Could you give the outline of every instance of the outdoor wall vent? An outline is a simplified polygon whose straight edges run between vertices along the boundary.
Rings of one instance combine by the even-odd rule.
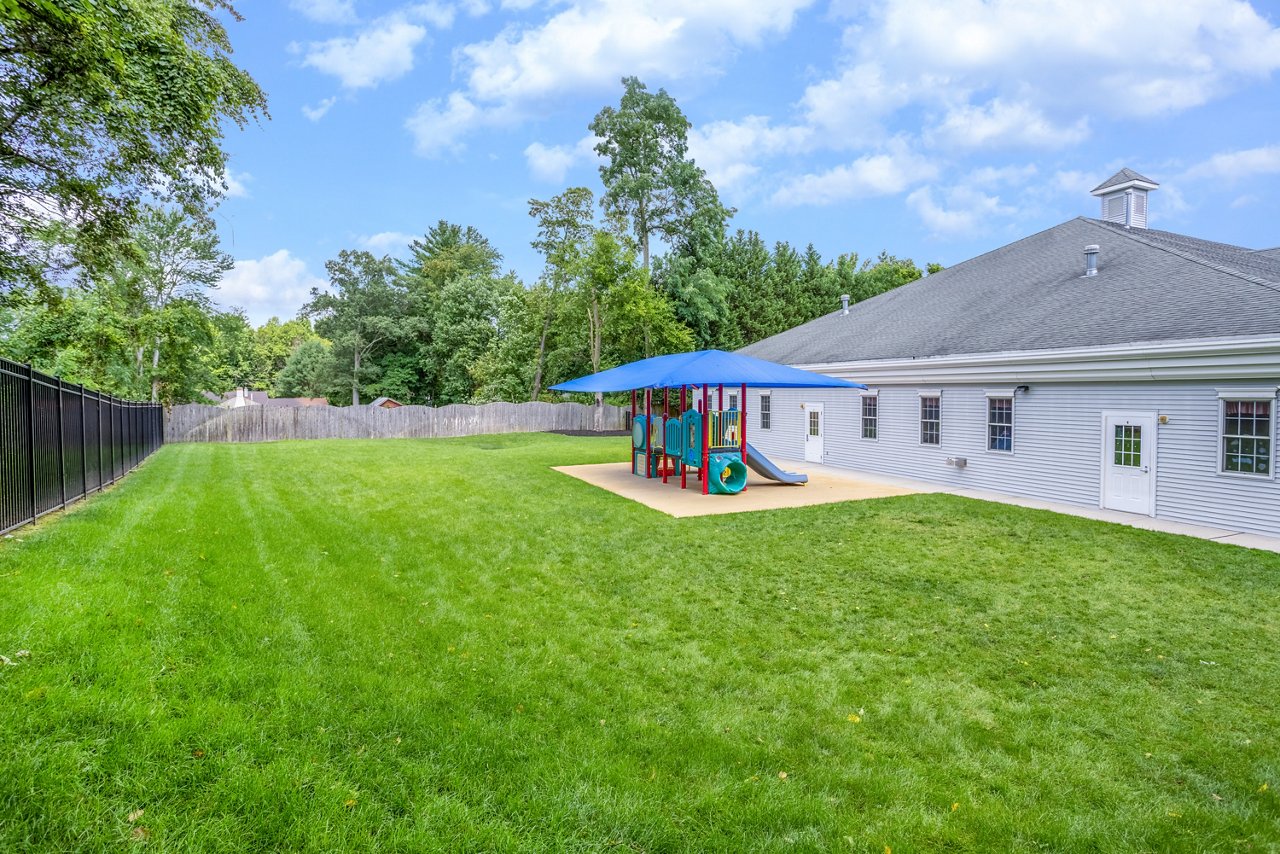
[[[1100,248],[1098,244],[1092,244],[1084,247],[1085,263],[1085,269],[1084,276],[1089,277],[1097,276],[1098,266],[1098,259]]]
[[[946,465],[958,469],[964,469],[967,465],[967,458],[963,457],[947,457],[945,461]]]
[[[841,315],[847,315],[849,312],[849,307],[850,295],[846,294],[840,296],[842,307]]]

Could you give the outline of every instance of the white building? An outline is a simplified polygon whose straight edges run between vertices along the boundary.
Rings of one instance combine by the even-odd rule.
[[[749,355],[867,383],[868,392],[752,391],[751,440],[763,453],[944,484],[1125,511],[1229,529],[1280,536],[1280,487],[1275,478],[1276,401],[1280,380],[1280,249],[1252,250],[1147,228],[1147,195],[1157,184],[1126,168],[1093,191],[1102,201],[1102,218],[1077,218],[747,347]]]

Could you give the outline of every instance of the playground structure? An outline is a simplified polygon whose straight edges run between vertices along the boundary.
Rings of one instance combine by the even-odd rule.
[[[683,386],[679,389],[678,414],[672,414],[673,389],[643,390],[644,412],[639,411],[639,390],[632,390],[632,473],[647,478],[660,478],[664,484],[672,477],[679,475],[681,488],[687,488],[689,470],[694,469],[704,494],[736,494],[746,489],[748,449],[745,414],[746,388],[744,384],[738,397],[739,405],[724,409],[724,385],[717,385],[717,409],[709,409],[709,389],[705,385],[700,389]],[[660,394],[659,403],[655,413],[655,394]],[[803,476],[796,476],[795,483],[804,483]]]
[[[681,489],[687,489],[690,470],[694,472],[704,494],[732,495],[745,491],[749,468],[761,476],[785,484],[806,484],[807,476],[781,471],[747,442],[747,388],[867,388],[861,384],[723,351],[710,350],[654,357],[553,386],[552,390],[571,392],[631,392],[632,437],[631,474],[665,483],[678,476]],[[725,386],[730,389],[730,407],[725,407]],[[712,405],[711,387],[715,386],[715,409]]]

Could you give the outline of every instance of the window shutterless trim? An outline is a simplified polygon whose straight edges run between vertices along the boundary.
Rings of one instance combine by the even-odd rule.
[[[996,395],[988,392],[986,399],[986,450],[990,453],[1009,455],[1013,454],[1015,449],[1015,437],[1016,405],[1013,393],[1002,395]],[[992,402],[1005,400],[1009,402],[1008,413],[1009,419],[1007,424],[992,420]],[[994,427],[1007,427],[1009,445],[1008,449],[992,447],[993,431]]]
[[[1274,481],[1276,477],[1275,473],[1276,441],[1277,432],[1276,419],[1276,391],[1272,389],[1242,389],[1238,390],[1219,390],[1219,409],[1217,429],[1217,454],[1216,473],[1221,476],[1252,481]],[[1269,435],[1264,437],[1251,436],[1247,438],[1264,438],[1268,441],[1268,471],[1264,473],[1235,471],[1226,468],[1226,445],[1228,437],[1226,432],[1227,406],[1231,402],[1269,403]],[[1246,438],[1237,434],[1232,438]]]

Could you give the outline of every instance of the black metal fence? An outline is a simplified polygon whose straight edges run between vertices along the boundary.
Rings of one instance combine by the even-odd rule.
[[[90,390],[35,371],[28,366],[0,359],[0,535],[67,505],[118,480],[163,444],[163,413],[159,404],[126,401]]]

